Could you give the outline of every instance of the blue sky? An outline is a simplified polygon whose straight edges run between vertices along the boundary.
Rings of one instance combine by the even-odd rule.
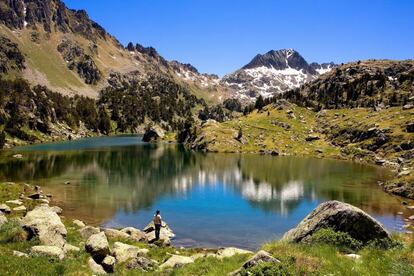
[[[119,39],[124,44],[130,41],[155,47],[161,55],[169,60],[173,59],[192,64],[202,72],[215,73],[221,75],[234,71],[250,61],[258,53],[264,53],[272,49],[293,48],[300,52],[308,62],[326,62],[333,61],[338,63],[371,58],[406,59],[414,59],[414,1],[406,0],[395,1],[389,0],[295,0],[288,1],[264,0],[124,0],[120,1],[106,0],[64,0],[67,6],[74,9],[85,9],[91,17]]]

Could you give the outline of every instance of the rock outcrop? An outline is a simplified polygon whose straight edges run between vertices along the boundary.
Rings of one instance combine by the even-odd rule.
[[[294,242],[304,242],[316,232],[321,229],[330,228],[333,230],[348,233],[353,238],[364,243],[378,239],[390,238],[389,234],[382,224],[360,209],[349,204],[336,201],[329,201],[320,205],[314,210],[293,229],[289,231],[283,236],[282,240]]]
[[[170,245],[170,241],[175,237],[175,235],[171,229],[169,228],[168,224],[163,221],[162,226],[160,230],[160,239],[163,243],[165,245]],[[144,231],[147,240],[150,242],[155,240],[155,227],[152,221],[151,223],[146,226],[143,231]]]
[[[142,141],[147,142],[151,142],[156,141],[163,138],[165,135],[165,133],[163,129],[158,126],[154,126],[147,129],[142,139]]]
[[[27,213],[25,217],[23,217],[22,221],[22,225],[25,230],[29,233],[29,238],[34,236],[38,236],[42,244],[52,246],[56,246],[61,248],[65,245],[66,241],[65,239],[67,234],[67,231],[59,216],[49,207],[46,205],[40,205],[33,210]]]

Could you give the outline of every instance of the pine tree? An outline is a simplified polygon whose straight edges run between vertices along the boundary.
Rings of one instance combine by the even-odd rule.
[[[98,117],[98,128],[100,132],[106,135],[107,135],[110,133],[111,129],[111,121],[107,111],[106,110],[104,106],[100,106],[99,108]]]

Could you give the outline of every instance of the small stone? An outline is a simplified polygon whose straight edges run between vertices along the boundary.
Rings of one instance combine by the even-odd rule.
[[[106,236],[104,232],[99,232],[101,233],[95,234],[90,236],[85,245],[85,250],[92,255],[92,256],[98,263],[104,259],[110,252],[109,248],[109,244]]]
[[[19,200],[10,200],[6,201],[6,204],[15,205],[19,206],[24,204],[23,203],[22,201],[18,199]]]
[[[154,269],[157,264],[156,262],[150,259],[143,257],[136,257],[128,262],[126,266],[127,270],[133,270],[137,269],[145,271],[149,271],[154,270]]]
[[[79,227],[82,228],[86,226],[84,222],[79,220],[73,220],[73,224],[74,224]]]
[[[65,185],[70,185],[72,183],[69,181],[64,182]]]
[[[133,227],[126,227],[121,230],[121,232],[123,232],[129,235],[132,240],[140,242],[141,241],[146,241],[146,237],[144,232],[140,231],[140,230]]]
[[[11,157],[18,159],[22,159],[23,157],[23,155],[21,154],[16,154]]]
[[[413,210],[414,210],[414,206],[407,206],[408,209]]]
[[[18,213],[22,212],[26,212],[27,210],[25,206],[21,206],[13,208],[13,212],[17,212]]]
[[[85,226],[79,230],[79,232],[84,239],[88,239],[91,236],[100,232],[100,229],[96,227],[89,226]]]
[[[361,256],[357,254],[349,254],[345,255],[345,256],[352,259],[357,260],[361,258]]]
[[[13,256],[20,257],[29,257],[29,255],[25,253],[18,251],[13,251]]]
[[[217,251],[219,252],[216,253],[216,257],[220,259],[228,257],[231,257],[238,254],[251,254],[254,252],[246,250],[233,247],[229,247],[227,248],[223,248]]]
[[[413,215],[408,218],[410,220],[414,220],[414,215]]]
[[[33,246],[31,249],[31,254],[37,256],[43,256],[57,258],[61,260],[64,258],[64,253],[62,249],[56,246]]]
[[[136,246],[126,244],[119,242],[115,242],[113,248],[113,253],[115,257],[118,262],[124,262],[128,260],[129,259],[144,255],[148,253],[148,249],[142,249]]]
[[[194,261],[191,257],[175,255],[172,255],[166,262],[161,265],[160,264],[160,269],[169,268],[176,268],[181,267],[187,264],[194,263]]]
[[[97,274],[98,275],[102,275],[107,274],[105,270],[104,270],[102,266],[95,262],[95,261],[91,256],[88,260],[88,264],[93,273]]]
[[[52,211],[59,215],[63,212],[62,208],[61,208],[57,206],[54,206],[50,207]]]
[[[64,253],[73,252],[79,252],[80,250],[80,248],[69,244],[67,243],[66,243],[63,248]]]
[[[109,273],[113,273],[114,272],[114,268],[116,261],[114,257],[112,256],[106,256],[102,262],[101,264],[105,271]]]
[[[315,135],[309,135],[304,139],[308,142],[315,141],[320,139],[320,137]]]
[[[0,204],[0,211],[6,213],[11,213],[11,209],[8,205],[4,204]]]
[[[405,213],[401,212],[397,212],[398,215],[403,215]]]
[[[107,228],[105,229],[103,229],[103,230],[107,237],[114,239],[118,239],[119,238],[124,239],[128,239],[130,236],[126,233],[119,230]]]

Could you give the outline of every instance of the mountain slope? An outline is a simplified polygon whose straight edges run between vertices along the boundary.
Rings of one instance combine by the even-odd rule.
[[[130,78],[142,79],[155,74],[162,74],[170,76],[179,83],[188,86],[197,96],[205,98],[209,101],[218,102],[227,88],[220,85],[217,76],[201,74],[192,66],[174,61],[166,61],[153,47],[144,47],[140,44],[124,46],[114,37],[98,24],[90,19],[85,11],[69,10],[61,0],[11,0],[0,2],[0,41],[5,42],[0,45],[0,74],[7,78],[22,77],[27,80],[33,85],[39,84],[66,95],[82,95],[96,98],[101,90],[109,85],[108,80],[115,75],[126,75]]]
[[[401,61],[381,60],[368,60],[366,61],[353,62],[338,67],[328,73],[321,76],[316,80],[308,83],[298,89],[291,90],[283,95],[282,97],[301,105],[317,108],[338,108],[369,107],[402,106],[410,102],[414,101],[414,60]]]
[[[260,95],[268,97],[284,92],[291,89],[296,88],[305,83],[315,79],[321,74],[327,72],[335,66],[333,63],[320,65],[316,63],[308,64],[306,60],[296,51],[292,49],[283,49],[278,51],[272,50],[263,55],[258,55],[253,58],[252,61],[235,72],[226,76],[222,79],[222,83],[235,90],[239,98],[246,99],[253,99]]]

